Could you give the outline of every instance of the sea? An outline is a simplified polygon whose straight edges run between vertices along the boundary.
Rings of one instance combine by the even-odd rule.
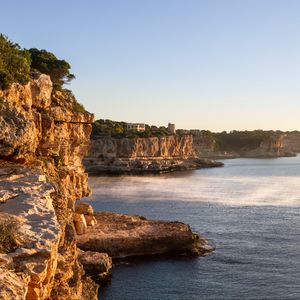
[[[187,258],[154,258],[137,260],[114,265],[112,280],[99,291],[99,299],[110,300],[188,300],[211,299],[279,299],[300,299],[300,156],[289,158],[265,159],[236,159],[224,160],[224,167],[161,175],[143,176],[90,177],[93,196],[85,200],[92,204],[95,210],[105,210],[123,213],[142,215],[151,219],[176,220],[189,223],[194,231],[206,237],[217,248],[213,253],[205,257]]]

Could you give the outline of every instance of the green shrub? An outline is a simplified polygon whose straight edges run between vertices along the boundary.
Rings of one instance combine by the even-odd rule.
[[[65,96],[72,104],[72,108],[74,112],[82,113],[86,112],[85,107],[77,101],[74,95],[71,90],[67,89],[63,89],[63,92]]]
[[[30,79],[30,67],[31,61],[29,52],[26,50],[22,50],[18,44],[12,42],[4,35],[0,33],[0,89],[5,89],[9,87],[12,83],[16,82],[22,84],[26,84]]]
[[[84,113],[86,111],[83,105],[81,104],[75,99],[73,103],[73,111],[81,113]]]
[[[19,226],[20,226],[19,222],[12,218],[8,218],[10,219],[0,221],[0,253],[8,253],[14,251],[18,246],[21,240],[20,237],[19,230]]]

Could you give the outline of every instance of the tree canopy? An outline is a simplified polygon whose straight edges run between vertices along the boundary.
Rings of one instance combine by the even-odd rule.
[[[237,151],[245,149],[254,149],[258,148],[261,142],[269,138],[274,135],[274,131],[265,131],[261,130],[247,131],[238,131],[234,130],[228,133],[227,132],[215,133],[212,135],[215,137],[219,150],[226,151]]]
[[[34,48],[28,50],[22,48],[17,44],[11,41],[4,35],[0,33],[0,89],[6,89],[13,83],[26,84],[30,79],[30,75],[33,73],[41,73],[49,75],[53,83],[54,89],[62,89],[64,84],[68,83],[76,77],[70,72],[71,65],[67,61],[59,59],[51,52]]]
[[[30,79],[30,69],[31,61],[29,52],[27,50],[23,50],[18,44],[12,42],[4,35],[0,33],[0,88],[5,89],[9,87],[9,85],[15,82],[22,84],[26,84]]]
[[[154,126],[150,126],[147,124],[145,124],[145,131],[140,132],[133,130],[127,130],[127,123],[123,122],[113,121],[108,119],[104,120],[105,119],[98,119],[93,124],[93,129],[91,135],[92,139],[96,139],[100,137],[127,138],[135,138],[158,137],[163,137],[167,136],[172,135],[165,126],[158,127]]]
[[[68,83],[76,77],[69,72],[71,67],[67,61],[58,59],[53,53],[45,50],[40,50],[32,47],[29,51],[31,59],[32,60],[31,65],[32,71],[37,71],[49,75],[53,83],[54,88],[61,89],[64,83]]]

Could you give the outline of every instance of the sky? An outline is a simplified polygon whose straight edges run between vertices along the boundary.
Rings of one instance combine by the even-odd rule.
[[[14,0],[1,1],[0,31],[25,48],[35,47],[53,52],[57,57],[69,61],[76,78],[67,88],[72,89],[78,100],[98,118],[131,122],[142,122],[152,125],[165,125],[169,122],[176,123],[176,128],[195,129],[205,129],[215,131],[266,129],[300,130],[300,1],[296,0],[107,0]]]

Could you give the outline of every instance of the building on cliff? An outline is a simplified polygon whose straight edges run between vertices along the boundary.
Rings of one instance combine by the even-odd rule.
[[[127,123],[127,127],[126,125],[127,131],[132,130],[136,131],[141,132],[145,131],[145,124],[143,123]]]

